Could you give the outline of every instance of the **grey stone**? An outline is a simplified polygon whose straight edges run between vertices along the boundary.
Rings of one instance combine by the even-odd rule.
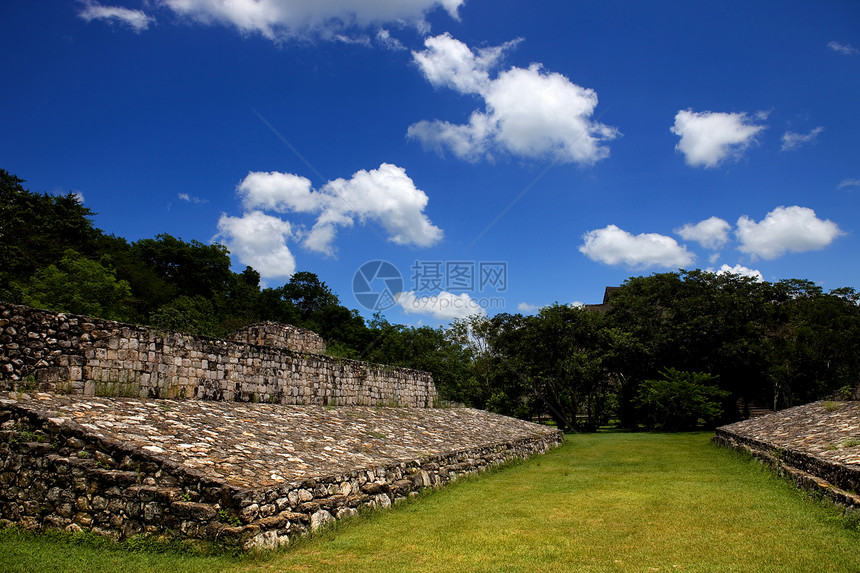
[[[255,520],[258,516],[260,512],[259,506],[256,503],[242,509],[239,515],[240,519],[246,523],[249,523]]]
[[[171,506],[171,511],[182,519],[199,521],[204,522],[212,520],[217,516],[217,512],[211,505],[207,504],[181,501],[176,501]]]
[[[316,531],[328,523],[334,520],[334,518],[328,511],[324,510],[319,510],[311,516],[310,525],[311,531]]]
[[[391,500],[389,496],[385,494],[379,494],[374,496],[373,497],[373,504],[375,507],[383,509],[391,507]]]
[[[163,512],[162,508],[158,502],[153,501],[146,504],[143,509],[144,521],[148,523],[152,523],[156,522],[162,518]]]
[[[246,542],[243,547],[246,550],[274,550],[281,546],[278,534],[274,531],[268,531],[256,535]]]

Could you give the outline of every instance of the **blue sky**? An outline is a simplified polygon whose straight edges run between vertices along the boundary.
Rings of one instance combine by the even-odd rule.
[[[378,266],[362,267],[371,293],[395,288],[398,298],[379,305],[390,322],[440,325],[471,312],[530,312],[549,303],[601,302],[604,287],[633,276],[682,268],[731,269],[768,279],[806,278],[828,289],[860,284],[860,4],[853,0],[826,2],[705,2],[440,0],[156,0],[48,1],[0,4],[0,63],[6,83],[0,94],[0,166],[25,179],[31,191],[80,193],[100,228],[132,240],[163,234],[228,245],[236,271],[253,265],[269,287],[281,285],[297,270],[315,271],[349,307],[371,314],[352,294],[356,273],[367,261],[388,261],[401,273],[402,284],[373,275]]]

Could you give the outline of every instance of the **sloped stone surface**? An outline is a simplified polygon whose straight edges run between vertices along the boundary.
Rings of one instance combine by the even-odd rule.
[[[714,443],[748,452],[785,474],[801,487],[821,493],[844,505],[860,508],[860,467],[860,401],[819,401],[717,428]]]
[[[0,398],[0,519],[34,528],[83,528],[122,539],[143,532],[169,531],[180,537],[205,538],[246,547],[274,548],[332,518],[352,515],[359,506],[383,508],[426,487],[435,487],[506,461],[547,451],[562,441],[561,431],[476,410],[354,407],[327,408],[182,400],[144,400],[35,394],[31,397]]]
[[[86,398],[38,393],[33,399],[16,401],[18,407],[31,412],[44,412],[57,424],[74,423],[92,436],[123,443],[154,455],[203,472],[212,478],[237,487],[262,487],[414,459],[501,442],[513,441],[552,432],[549,428],[482,411],[462,408],[438,409],[291,406],[187,400],[142,400],[114,398]]]

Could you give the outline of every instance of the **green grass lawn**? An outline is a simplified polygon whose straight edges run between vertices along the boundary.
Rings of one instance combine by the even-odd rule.
[[[569,435],[563,447],[529,461],[476,479],[466,479],[394,510],[363,516],[281,552],[241,557],[209,557],[112,549],[106,544],[79,543],[67,536],[37,536],[12,532],[0,533],[0,571],[54,572],[193,571],[324,571],[328,572],[407,571],[547,571],[640,571],[777,572],[860,571],[860,530],[831,509],[809,499],[756,464],[709,443],[710,434],[613,434]]]

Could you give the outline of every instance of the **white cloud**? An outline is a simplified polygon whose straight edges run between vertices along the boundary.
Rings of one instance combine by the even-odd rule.
[[[753,278],[760,282],[763,282],[763,275],[759,270],[751,269],[739,264],[732,267],[724,263],[716,273],[717,274],[731,274],[744,276]]]
[[[288,173],[270,172],[250,172],[237,188],[246,209],[261,209],[278,212],[318,213],[315,225],[304,235],[304,246],[311,250],[331,255],[334,251],[333,243],[338,227],[354,225],[356,219],[360,222],[372,221],[382,226],[388,234],[388,240],[398,245],[429,246],[436,244],[443,236],[442,230],[432,224],[423,212],[429,200],[425,192],[417,188],[404,169],[395,165],[383,163],[378,169],[357,171],[350,179],[338,179],[328,182],[318,190],[313,190],[309,179]]]
[[[807,143],[813,142],[824,129],[823,127],[819,126],[804,134],[787,131],[785,133],[782,137],[782,145],[781,150],[784,151],[797,149]]]
[[[852,179],[848,178],[850,179],[845,179],[840,182],[837,187],[839,189],[850,187],[860,187],[860,179]]]
[[[517,308],[519,312],[529,314],[534,313],[540,310],[541,306],[523,302],[519,303]]]
[[[286,244],[287,240],[295,236],[290,223],[258,211],[251,211],[240,217],[232,217],[222,214],[217,224],[218,234],[214,239],[224,242],[230,251],[236,255],[241,263],[252,267],[259,272],[263,279],[290,277],[295,271],[296,266],[294,257]]]
[[[261,209],[283,213],[292,212],[310,213],[319,210],[319,197],[313,196],[311,181],[304,177],[288,173],[274,172],[250,172],[236,188],[242,199],[243,206],[246,210]]]
[[[186,193],[178,193],[178,198],[183,201],[192,203],[196,204],[200,204],[207,203],[209,200],[199,198],[195,196],[191,196],[190,194]]]
[[[412,52],[413,58],[428,81],[436,87],[447,87],[464,94],[473,93],[479,94],[485,92],[490,82],[489,72],[496,67],[507,49],[516,45],[521,40],[515,40],[498,47],[480,49],[474,52],[464,43],[445,34],[425,39],[425,50],[421,52]]]
[[[336,34],[330,39],[346,44],[359,45],[365,47],[372,47],[372,42],[370,37],[362,34],[354,35]]]
[[[391,164],[382,164],[379,169],[367,171],[363,170],[356,172],[350,180],[338,179],[327,183],[321,190],[333,197],[314,226],[338,225],[346,217],[358,217],[361,221],[374,220],[383,226],[388,233],[388,240],[398,245],[431,246],[439,242],[443,235],[442,230],[432,224],[423,212],[429,200],[425,192],[417,188],[412,179],[406,175],[405,169]]]
[[[836,41],[832,41],[827,44],[828,48],[839,53],[846,55],[853,55],[860,54],[860,50],[849,44],[842,44]]]
[[[611,265],[623,265],[627,267],[642,269],[652,267],[677,268],[690,265],[695,259],[695,255],[670,237],[653,233],[634,235],[612,224],[602,229],[589,231],[583,236],[584,242],[578,249],[589,259]]]
[[[757,223],[746,216],[741,216],[737,223],[736,235],[740,244],[739,251],[765,259],[774,259],[788,252],[800,252],[823,249],[843,233],[835,222],[818,219],[813,209],[796,206],[785,207],[781,206],[768,213],[762,221]]]
[[[376,35],[376,41],[388,50],[395,51],[404,51],[407,49],[398,39],[393,37],[387,29],[380,29]]]
[[[349,30],[388,23],[413,26],[420,30],[427,30],[425,15],[441,6],[453,18],[458,20],[458,10],[465,0],[231,0],[158,0],[159,4],[168,8],[179,15],[204,24],[218,24],[232,26],[244,34],[258,34],[271,40],[280,41],[290,38],[310,36],[343,40]]]
[[[77,200],[79,204],[83,205],[85,200],[84,194],[79,191],[75,191],[74,190],[73,195]]]
[[[691,166],[714,167],[729,157],[740,157],[745,149],[755,141],[755,136],[766,126],[753,124],[746,113],[696,112],[689,110],[681,110],[676,115],[672,132],[681,138],[675,149],[684,154],[686,163]]]
[[[89,22],[93,20],[104,20],[129,26],[138,33],[144,30],[148,29],[150,23],[155,22],[154,18],[147,15],[142,11],[116,6],[103,6],[96,2],[86,1],[77,16]]]
[[[439,320],[451,320],[468,317],[476,314],[483,315],[487,314],[478,301],[474,300],[465,292],[458,295],[445,291],[441,292],[437,295],[417,297],[414,291],[398,293],[397,304],[408,314],[425,314],[430,315]]]
[[[520,41],[516,40],[497,47],[474,50],[447,34],[425,39],[425,51],[413,53],[414,61],[430,83],[438,87],[447,87],[460,93],[480,95],[485,104],[485,110],[473,112],[467,124],[455,124],[445,121],[421,121],[410,126],[406,135],[440,151],[447,149],[459,158],[474,161],[484,158],[492,159],[498,152],[532,159],[546,158],[557,161],[590,164],[609,156],[609,150],[602,144],[618,136],[618,129],[591,120],[598,101],[596,92],[573,83],[563,75],[544,71],[539,63],[526,68],[513,67],[492,78],[491,73],[499,63],[505,51]]]
[[[694,224],[688,223],[673,231],[685,240],[697,242],[705,248],[712,250],[719,249],[727,243],[729,239],[728,232],[731,226],[728,222],[715,216],[714,216]]]

